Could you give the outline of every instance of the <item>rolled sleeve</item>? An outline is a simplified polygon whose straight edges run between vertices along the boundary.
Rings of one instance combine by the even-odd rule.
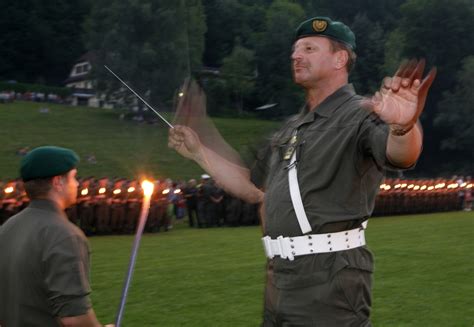
[[[89,247],[86,239],[78,235],[71,235],[56,242],[50,246],[47,250],[43,260],[44,278],[47,296],[51,303],[53,315],[61,317],[76,316],[86,314],[91,307],[89,295],[91,292],[89,280]]]
[[[250,170],[251,174],[251,182],[255,184],[259,188],[264,187],[269,168],[269,159],[271,155],[271,148],[270,143],[268,143],[265,145],[256,152],[256,156],[255,160],[251,166]]]
[[[364,155],[372,158],[379,169],[396,170],[400,170],[401,168],[394,165],[389,161],[386,154],[387,142],[389,134],[389,126],[384,122],[375,114],[371,112],[364,120],[359,131],[359,138],[358,140],[359,148]]]

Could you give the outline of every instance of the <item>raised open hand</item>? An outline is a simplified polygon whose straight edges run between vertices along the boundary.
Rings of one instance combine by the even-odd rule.
[[[428,91],[436,75],[436,68],[432,68],[423,80],[421,80],[425,66],[425,59],[420,60],[412,59],[413,60],[403,62],[393,77],[386,77],[383,81],[380,89],[369,101],[370,105],[375,113],[385,122],[391,125],[395,125],[402,130],[408,130],[414,125],[421,114],[424,108]]]

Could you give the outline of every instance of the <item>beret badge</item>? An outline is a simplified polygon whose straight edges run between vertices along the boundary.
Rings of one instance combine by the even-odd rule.
[[[321,20],[317,19],[313,21],[312,25],[315,32],[322,32],[326,30],[327,26],[328,26],[327,21],[323,20]]]

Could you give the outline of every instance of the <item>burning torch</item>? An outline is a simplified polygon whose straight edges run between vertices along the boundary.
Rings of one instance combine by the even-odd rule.
[[[125,281],[122,292],[120,304],[116,320],[116,327],[120,327],[123,316],[128,291],[132,278],[137,253],[141,238],[147,218],[149,210],[151,196],[154,190],[154,186],[152,182],[146,180],[142,182],[141,186],[143,190],[143,199],[139,222],[134,240],[127,273]]]

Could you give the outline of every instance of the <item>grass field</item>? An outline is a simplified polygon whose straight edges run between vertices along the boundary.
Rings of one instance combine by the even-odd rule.
[[[0,179],[8,179],[17,177],[20,157],[15,154],[18,149],[27,146],[31,148],[42,145],[57,145],[73,148],[83,159],[79,167],[79,176],[116,176],[132,178],[145,174],[154,178],[169,177],[175,179],[186,179],[199,176],[203,172],[198,166],[190,161],[183,159],[167,147],[167,139],[168,127],[161,123],[153,125],[119,120],[119,114],[111,110],[29,102],[17,102],[10,104],[0,104],[0,139],[2,143],[0,150]],[[248,147],[256,145],[268,134],[277,127],[279,123],[254,119],[235,119],[215,118],[214,122],[226,140],[239,151],[245,152]],[[97,160],[96,164],[89,163],[84,159],[89,155],[94,155]],[[48,107],[50,113],[40,113],[39,108]]]
[[[124,317],[124,326],[250,327],[259,325],[261,315],[265,260],[261,244],[259,227],[224,228],[200,230],[180,226],[169,232],[145,235],[141,245]],[[372,319],[374,326],[474,326],[474,213],[455,212],[437,214],[371,219],[367,233],[368,243],[376,257],[376,269],[374,282]],[[91,237],[93,303],[101,322],[106,323],[114,321],[133,239],[132,236]]]

